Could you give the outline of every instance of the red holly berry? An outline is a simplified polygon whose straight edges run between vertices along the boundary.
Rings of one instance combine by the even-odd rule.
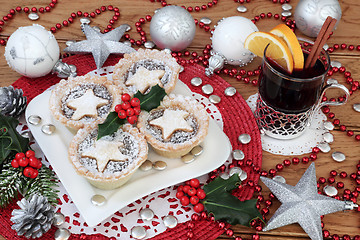
[[[121,109],[122,111],[122,107],[121,104],[117,104],[115,107],[115,112],[117,112],[118,113]]]
[[[199,198],[196,196],[192,196],[190,199],[190,203],[194,205],[195,205],[199,202]]]
[[[120,110],[118,113],[118,117],[121,119],[125,119],[127,116],[125,110]]]
[[[26,167],[23,171],[24,176],[31,178],[36,178],[38,175],[38,171],[35,169],[31,167]]]
[[[189,196],[193,196],[196,195],[196,191],[197,192],[195,188],[190,188],[187,193]]]
[[[131,116],[135,115],[134,109],[132,108],[130,108],[126,110],[126,113],[128,117]]]
[[[184,196],[184,192],[180,191],[176,193],[176,198],[180,199],[180,198]]]
[[[123,102],[121,105],[122,109],[125,110],[129,109],[131,106],[129,102]]]
[[[135,124],[137,121],[137,116],[133,115],[134,116],[129,116],[128,118],[128,122],[131,124]]]
[[[21,152],[17,153],[16,152],[15,159],[17,159],[18,160],[25,157],[25,154]]]
[[[37,167],[36,168],[36,169],[40,169],[42,167],[42,163],[39,159]]]
[[[35,152],[31,150],[28,150],[25,154],[26,157],[29,158],[33,156],[35,156]]]
[[[199,180],[195,178],[190,180],[190,185],[195,188],[198,188],[200,184]]]
[[[197,196],[198,197],[200,198],[198,199],[204,199],[206,196],[206,194],[204,190],[202,189],[198,189],[196,194]]]
[[[29,159],[24,157],[20,159],[18,159],[19,166],[24,167],[26,167],[29,163]]]
[[[202,212],[204,209],[204,205],[201,203],[197,203],[194,207],[194,211],[198,213]]]
[[[12,167],[17,168],[19,167],[19,164],[17,159],[13,159],[11,162]]]
[[[188,193],[188,192],[191,187],[189,185],[185,185],[183,188],[184,193]]]
[[[132,98],[130,102],[131,106],[135,107],[140,106],[140,100],[137,98]]]
[[[178,193],[179,191],[183,191],[183,187],[185,186],[181,185],[180,186],[179,185],[177,189]]]
[[[134,110],[135,115],[139,115],[141,112],[140,106],[135,107],[133,108]]]
[[[38,170],[34,169],[33,172],[33,173],[30,178],[36,178],[38,175]]]
[[[190,202],[189,198],[187,196],[183,196],[180,198],[180,202],[183,206],[187,206]]]
[[[38,164],[39,166],[39,161],[36,157],[32,156],[28,158],[29,160],[29,166],[34,167],[32,168],[37,168]]]
[[[129,94],[126,93],[122,95],[121,98],[123,102],[127,102],[130,101],[131,97]]]

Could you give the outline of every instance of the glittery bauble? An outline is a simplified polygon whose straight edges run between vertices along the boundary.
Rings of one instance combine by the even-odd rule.
[[[212,43],[213,51],[220,54],[226,58],[226,64],[237,65],[243,66],[252,61],[255,55],[248,50],[244,48],[244,42],[248,35],[258,30],[255,24],[250,20],[244,17],[234,16],[223,19],[216,27],[213,33],[212,38]]]
[[[10,67],[17,72],[22,75],[32,78],[40,77],[50,73],[53,67],[58,60],[60,51],[59,46],[53,34],[45,29],[44,27],[34,24],[35,25],[18,28],[10,37],[5,48],[5,57]]]
[[[336,28],[341,18],[342,14],[341,8],[338,0],[301,0],[296,7],[294,15],[294,20],[295,18],[297,28],[304,34],[311,37],[317,37],[320,30],[327,17],[330,16],[337,20],[335,27]]]
[[[167,6],[157,11],[152,18],[150,25],[150,34],[152,39],[158,47],[163,49],[166,48],[170,49],[173,51],[180,51],[184,49],[190,45],[194,38],[196,29],[194,20],[190,13],[182,7],[171,5],[172,6]]]

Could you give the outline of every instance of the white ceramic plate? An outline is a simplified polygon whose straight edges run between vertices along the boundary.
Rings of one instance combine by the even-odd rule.
[[[70,196],[81,214],[89,226],[95,226],[114,213],[129,204],[142,197],[151,193],[167,187],[207,173],[217,168],[227,160],[230,154],[231,146],[227,137],[211,117],[208,134],[202,145],[205,151],[190,164],[185,164],[179,159],[168,159],[160,156],[150,150],[148,158],[153,161],[162,160],[167,163],[167,168],[163,171],[152,170],[145,172],[138,170],[126,184],[115,190],[101,190],[94,187],[90,184],[82,177],[77,174],[68,160],[68,146],[75,132],[61,124],[52,118],[48,104],[50,95],[50,91],[46,91],[30,101],[25,114],[27,120],[30,115],[39,115],[42,119],[40,124],[36,126],[27,123],[34,137]],[[96,194],[101,194],[107,198],[107,203],[101,207],[95,206],[90,201],[91,197]],[[191,95],[191,92],[185,84],[179,81],[174,92],[175,94]],[[45,135],[41,130],[41,126],[45,124],[52,124],[56,126],[56,132],[51,135]]]

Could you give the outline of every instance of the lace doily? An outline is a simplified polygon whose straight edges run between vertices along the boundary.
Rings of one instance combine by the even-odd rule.
[[[281,155],[300,155],[311,152],[313,147],[318,145],[319,143],[323,141],[323,136],[327,131],[323,126],[323,122],[327,119],[325,115],[319,110],[314,114],[309,127],[307,127],[305,131],[302,135],[297,138],[289,140],[279,140],[268,136],[264,134],[261,135],[262,145],[263,150],[274,154]],[[256,102],[258,95],[258,93],[250,96],[246,101],[253,112],[254,112],[256,106]]]
[[[191,207],[183,207],[176,197],[176,191],[174,186],[169,187],[143,197],[125,207],[94,227],[88,227],[81,215],[62,184],[60,182],[58,195],[60,200],[56,209],[65,215],[65,223],[59,227],[68,229],[72,234],[80,234],[84,233],[88,235],[100,233],[108,237],[114,237],[120,239],[131,239],[131,228],[135,226],[144,226],[147,230],[147,238],[150,238],[166,230],[166,226],[163,224],[162,217],[172,214],[177,218],[179,223],[188,221],[194,212]],[[205,97],[196,93],[192,93],[193,97],[203,104],[210,116],[214,119],[221,129],[223,129],[223,121],[220,111]],[[111,66],[89,72],[90,75],[98,75],[105,76],[112,80],[112,72],[115,67]],[[140,218],[139,213],[143,208],[148,208],[152,209],[155,215],[151,221],[145,221]],[[43,163],[49,167],[49,164],[37,143],[32,140],[31,146],[37,154],[37,157],[44,160]],[[22,118],[21,125],[18,129],[20,133],[28,130],[28,128]],[[207,176],[203,176],[198,178],[203,184],[206,180]]]

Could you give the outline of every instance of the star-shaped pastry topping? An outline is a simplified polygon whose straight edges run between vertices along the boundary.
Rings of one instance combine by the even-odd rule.
[[[142,66],[137,69],[137,70],[135,74],[128,79],[125,83],[127,86],[131,85],[135,86],[137,90],[144,94],[145,91],[149,88],[158,84],[160,84],[160,79],[164,76],[165,72],[164,70],[149,70]]]
[[[321,223],[321,215],[329,214],[347,209],[351,209],[354,206],[345,201],[341,201],[319,194],[318,193],[314,162],[312,163],[301,178],[297,184],[293,186],[270,179],[264,177],[260,177],[263,182],[279,200],[282,204],[269,221],[263,230],[266,231],[270,230],[294,223],[298,223],[309,236],[313,240],[319,240],[323,239]]]
[[[81,154],[84,157],[88,157],[96,159],[99,172],[103,172],[106,167],[106,166],[110,160],[113,161],[125,161],[129,158],[128,157],[120,152],[119,147],[123,146],[123,142],[115,142],[103,140],[100,139],[95,142],[94,146],[85,151]]]
[[[75,111],[71,118],[73,120],[78,120],[84,117],[84,116],[93,117],[97,117],[97,108],[102,106],[108,104],[109,100],[103,99],[98,97],[94,95],[94,93],[92,89],[87,89],[84,95],[81,96],[81,97],[70,100],[67,104],[67,106],[75,110]]]
[[[189,114],[188,112],[181,110],[177,110],[165,109],[163,114],[164,115],[160,117],[149,122],[152,125],[160,127],[162,130],[163,139],[166,140],[177,130],[190,131],[194,130],[193,129],[188,123],[185,119]]]
[[[97,68],[100,69],[110,54],[119,54],[130,53],[136,50],[128,46],[123,43],[119,42],[120,39],[130,25],[124,24],[107,33],[103,34],[97,31],[91,27],[87,24],[83,24],[83,30],[87,40],[85,40],[71,44],[71,45],[63,50],[67,52],[79,54],[90,53],[93,55]]]

